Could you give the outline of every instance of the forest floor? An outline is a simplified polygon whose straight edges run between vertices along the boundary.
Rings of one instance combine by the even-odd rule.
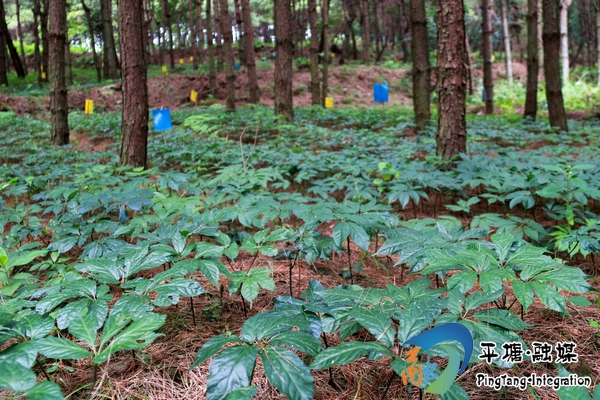
[[[332,64],[329,70],[329,94],[334,100],[335,107],[347,106],[362,107],[374,106],[373,97],[373,83],[389,83],[389,105],[412,106],[412,86],[410,69],[402,68],[387,68],[380,66],[357,66]],[[217,73],[217,90],[213,97],[209,95],[209,82],[208,75],[203,73],[199,74],[186,67],[177,69],[172,73],[159,74],[148,78],[149,100],[149,108],[176,108],[193,105],[190,99],[190,92],[194,89],[198,94],[198,104],[224,103],[226,98],[225,73]],[[86,99],[93,100],[96,112],[119,110],[122,101],[121,82],[91,87],[76,85],[69,90],[69,109],[84,109]],[[0,111],[13,111],[19,115],[49,112],[49,97],[46,93],[36,96],[22,92],[17,95],[0,92]],[[293,77],[293,98],[294,106],[311,106],[310,71],[305,68],[299,70],[295,69]],[[273,107],[274,71],[268,63],[267,68],[257,69],[260,97],[260,104]],[[240,106],[248,102],[247,77],[243,65],[236,77],[236,105]],[[522,63],[513,62],[514,80],[525,84],[526,68]],[[505,78],[505,68],[503,64],[494,64],[494,79]],[[482,113],[483,107],[471,106],[468,111],[473,114]],[[482,76],[481,69],[473,69],[475,84]],[[431,85],[435,85],[434,77]]]

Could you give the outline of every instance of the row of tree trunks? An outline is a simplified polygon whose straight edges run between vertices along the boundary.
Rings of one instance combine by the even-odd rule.
[[[81,0],[81,4],[83,8],[88,26],[89,35],[90,35],[92,51],[94,67],[95,67],[97,75],[97,81],[101,83],[102,77],[102,73],[101,64],[98,57],[95,47],[95,36],[93,23],[91,15],[91,9],[86,5],[85,0]]]
[[[211,16],[211,0],[206,0],[206,18],[207,40],[207,49],[209,69],[209,87],[210,93],[214,95],[216,92],[216,77],[213,40]]]

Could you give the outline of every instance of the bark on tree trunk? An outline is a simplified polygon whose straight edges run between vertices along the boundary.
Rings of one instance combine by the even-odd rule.
[[[48,24],[48,20],[49,0],[42,0],[44,8],[43,7],[43,12],[40,12],[40,23],[42,42],[42,67],[40,71],[41,81],[44,82],[48,82],[49,78],[48,68],[49,60],[49,55]]]
[[[362,39],[363,45],[363,62],[368,63],[370,59],[370,34],[369,19],[368,4],[367,0],[360,0],[361,18]]]
[[[6,45],[8,48],[11,60],[16,72],[18,77],[23,78],[25,77],[25,71],[21,62],[21,60],[17,50],[14,45],[9,31],[6,22],[6,15],[3,2],[0,0],[0,28],[5,38]]]
[[[311,105],[320,105],[320,90],[319,67],[318,41],[317,12],[317,4],[316,0],[308,0],[308,8],[310,28],[310,64],[311,86]]]
[[[560,67],[559,63],[560,43],[559,16],[559,5],[556,0],[543,0],[543,19],[544,67],[546,83],[546,93],[548,105],[550,125],[559,128],[564,131],[568,131],[568,129],[560,79]]]
[[[241,9],[240,0],[234,0],[235,11],[236,23],[239,35],[240,35],[238,43],[238,52],[240,64],[246,66],[247,64],[245,47],[247,46],[244,40],[242,40],[241,35],[245,28],[243,26],[244,21]]]
[[[214,96],[216,93],[216,75],[214,59],[213,34],[212,23],[211,10],[212,0],[206,0],[206,17],[205,17],[207,29],[207,48],[209,68],[209,81],[210,93]]]
[[[260,99],[257,78],[255,58],[254,47],[254,31],[252,23],[250,5],[249,0],[241,0],[241,4],[243,17],[243,25],[244,29],[243,33],[243,37],[245,41],[248,84],[249,95],[251,103],[259,103]]]
[[[198,60],[199,64],[204,63],[204,29],[202,21],[202,0],[196,0],[197,14],[197,25],[198,47]]]
[[[218,0],[214,0],[213,6],[214,10],[214,16],[216,36],[216,46],[217,68],[217,72],[222,73],[224,68],[224,63],[223,40],[221,19],[221,15]]]
[[[413,104],[415,116],[415,122],[418,132],[422,130],[429,124],[431,115],[430,107],[431,97],[431,83],[429,53],[427,35],[427,18],[424,0],[410,0],[411,30],[411,50],[413,66]]]
[[[220,0],[221,21],[221,25],[224,41],[224,52],[226,64],[226,74],[227,110],[231,112],[235,111],[235,81],[234,58],[232,46],[233,39],[232,34],[232,30],[229,15],[227,0]]]
[[[86,6],[85,0],[81,0],[81,2],[85,15],[88,26],[89,35],[90,35],[92,51],[94,67],[95,67],[97,74],[97,79],[100,83],[102,79],[102,73],[101,66],[95,47],[95,34],[92,20],[91,16],[91,12],[90,8]]]
[[[473,95],[474,93],[474,78],[472,72],[472,63],[471,48],[469,38],[467,34],[465,36],[465,41],[466,59],[467,67],[468,91],[469,95]]]
[[[504,44],[506,56],[506,73],[509,84],[512,84],[513,78],[512,67],[511,44],[510,39],[510,35],[508,21],[508,11],[507,7],[506,0],[501,0],[502,22],[503,28]]]
[[[34,0],[34,5],[32,9],[34,20],[33,30],[34,42],[34,68],[37,74],[38,78],[38,84],[41,83],[41,68],[40,45],[40,40],[39,35],[38,26],[40,19],[40,5],[39,0]]]
[[[7,59],[6,46],[6,42],[4,34],[0,31],[0,85],[4,86],[8,85],[7,70]]]
[[[493,50],[492,43],[492,25],[491,21],[492,7],[492,0],[481,0],[482,18],[482,42],[483,70],[483,75],[484,93],[483,97],[485,102],[485,113],[489,115],[494,113],[494,91],[493,93],[492,55]]]
[[[458,154],[466,151],[466,77],[465,54],[465,32],[463,0],[448,0],[446,1],[438,1],[436,13],[437,19],[438,67],[437,79],[438,99],[438,128],[436,137],[437,155],[448,161]]]
[[[59,145],[65,145],[69,143],[68,108],[67,96],[68,94],[65,79],[65,40],[67,27],[66,8],[66,0],[51,0],[49,6],[49,27],[48,31],[49,41],[49,74],[51,90],[50,95],[51,127],[51,139],[54,144]]]
[[[539,11],[538,6],[538,0],[528,0],[527,29],[527,86],[525,107],[524,116],[535,120],[537,115],[537,90],[538,86],[539,62],[538,40],[537,31],[538,27],[537,23]]]
[[[568,31],[568,11],[571,4],[573,0],[562,0],[560,8],[560,54],[562,66],[562,83],[565,84],[569,81],[569,54]]]
[[[290,0],[278,0],[275,5],[275,13],[277,17],[275,23],[276,58],[275,63],[275,114],[284,116],[285,120],[292,121],[293,119],[292,80],[292,46],[291,23],[291,7]]]
[[[163,17],[164,21],[163,25],[166,32],[168,32],[169,45],[169,49],[170,65],[173,70],[175,67],[175,62],[173,44],[173,36],[171,18],[170,10],[168,4],[168,0],[162,0],[161,5],[162,5]],[[166,43],[166,38],[165,41]]]
[[[148,110],[147,67],[145,60],[143,43],[144,27],[142,0],[120,0],[118,3],[119,39],[121,51],[122,69],[122,99],[123,103],[122,112],[122,140],[120,156],[120,164],[136,167],[147,167]]]
[[[112,0],[100,0],[103,26],[104,51],[105,55],[105,79],[119,79],[119,74],[117,62],[114,35],[112,23]]]
[[[542,12],[542,0],[538,0],[538,22],[537,20],[538,27],[537,31],[538,39],[538,52],[539,72],[541,73],[544,66],[544,54],[543,35]]]
[[[597,52],[596,57],[597,55],[598,81],[598,85],[600,85],[600,0],[599,0],[597,5],[596,8],[596,18],[597,16],[596,27],[597,33],[596,37],[597,41]]]
[[[15,0],[16,13],[17,21],[17,30],[19,38],[19,42],[22,60],[23,69],[26,75],[28,72],[27,63],[25,51],[24,49],[23,34],[20,15],[20,0]]]
[[[198,69],[198,64],[197,37],[196,28],[194,14],[195,9],[193,0],[188,0],[189,23],[190,29],[190,37],[191,53],[193,60],[193,69],[196,70]]]
[[[330,54],[328,43],[329,17],[329,6],[330,0],[322,0],[323,26],[322,36],[323,40],[324,47],[323,68],[322,84],[321,93],[321,104],[324,108],[325,104],[325,99],[328,95],[328,68],[329,64]]]
[[[72,86],[73,84],[72,64],[72,60],[70,50],[70,45],[68,37],[68,27],[65,33],[65,81],[67,86]]]

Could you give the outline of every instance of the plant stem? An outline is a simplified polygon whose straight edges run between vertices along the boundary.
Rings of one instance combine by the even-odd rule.
[[[354,284],[353,278],[352,265],[351,258],[350,239],[348,235],[347,240],[347,246],[348,260],[349,272],[350,276],[350,280],[351,284]]]
[[[193,302],[193,298],[191,296],[190,299],[190,309],[191,309],[193,325],[196,326],[196,320],[194,306]]]

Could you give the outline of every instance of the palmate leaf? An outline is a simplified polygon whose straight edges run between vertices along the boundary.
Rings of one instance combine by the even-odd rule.
[[[52,336],[48,336],[35,341],[35,345],[39,353],[49,358],[60,359],[71,359],[75,360],[90,357],[92,354],[82,347],[68,340]]]
[[[473,293],[466,298],[465,303],[465,310],[467,311],[475,309],[480,306],[484,304],[489,303],[499,298],[504,292],[504,288],[501,289],[494,292],[477,292]]]
[[[578,268],[565,266],[561,266],[563,267],[538,275],[535,280],[542,282],[546,281],[551,283],[561,290],[566,290],[573,293],[581,294],[586,293],[592,289],[588,282],[585,280],[586,274]]]
[[[512,281],[512,286],[515,296],[519,302],[523,307],[526,313],[529,307],[533,302],[534,298],[534,294],[533,289],[530,283],[517,280]]]
[[[563,313],[567,313],[566,306],[566,301],[564,297],[553,287],[547,284],[534,281],[530,283],[536,294],[539,299],[548,307],[553,310]]]
[[[61,392],[59,385],[53,382],[47,381],[42,381],[26,392],[25,400],[63,400],[64,398]]]
[[[284,345],[309,354],[312,356],[316,356],[322,349],[322,344],[320,340],[313,335],[308,333],[290,330],[282,332],[271,338],[268,342],[274,345]]]
[[[197,358],[190,368],[191,369],[203,363],[209,358],[213,356],[217,353],[222,350],[225,345],[231,343],[246,343],[236,336],[228,336],[221,334],[222,335],[215,336],[211,338],[205,343],[197,354]]]
[[[432,324],[435,317],[440,314],[446,301],[435,297],[429,297],[414,302],[407,306],[404,311],[397,312],[396,315],[399,320],[398,335],[398,339],[401,345],[412,337],[416,335]]]
[[[267,346],[260,351],[260,355],[265,373],[270,383],[274,385],[279,391],[290,399],[307,400],[311,400],[315,392],[313,384],[314,380],[305,364],[300,359],[297,355],[289,350],[279,347]]]
[[[209,370],[209,376],[207,379],[207,389],[206,396],[208,400],[219,400],[227,398],[228,394],[232,391],[246,387],[250,385],[250,377],[253,373],[258,353],[258,347],[254,346],[234,346],[224,350],[216,357],[212,361]]]
[[[36,382],[36,376],[32,371],[19,364],[0,363],[0,388],[18,393],[25,392],[34,386]]]
[[[38,354],[37,349],[33,341],[27,341],[12,345],[12,346],[0,353],[0,364],[18,364],[26,368],[30,368],[35,362]]]
[[[390,350],[384,345],[374,342],[358,342],[354,341],[340,344],[339,346],[327,348],[318,354],[310,365],[310,369],[324,369],[335,366],[343,365],[357,360],[364,356],[369,360],[378,360],[384,356],[392,356]]]
[[[360,325],[368,330],[375,338],[378,341],[389,347],[392,347],[394,343],[396,332],[395,328],[392,327],[392,322],[391,318],[395,310],[393,307],[390,311],[385,311],[382,306],[370,308],[355,307],[351,310],[350,314]]]
[[[474,314],[474,318],[476,318],[483,322],[485,322],[496,325],[508,330],[517,331],[521,331],[525,329],[531,325],[523,321],[507,310],[495,309],[489,309],[480,311]]]
[[[155,332],[164,324],[167,315],[151,313],[135,321],[123,331],[114,337],[108,347],[93,359],[94,363],[101,363],[106,361],[111,354],[121,350],[130,350],[144,348],[148,345],[155,339],[163,335]]]
[[[568,400],[572,399],[583,400],[592,400],[587,388],[584,386],[563,386],[557,390],[558,395],[561,400]],[[561,364],[558,364],[558,377],[568,377],[571,373],[564,368]],[[593,394],[596,396],[596,393]]]

